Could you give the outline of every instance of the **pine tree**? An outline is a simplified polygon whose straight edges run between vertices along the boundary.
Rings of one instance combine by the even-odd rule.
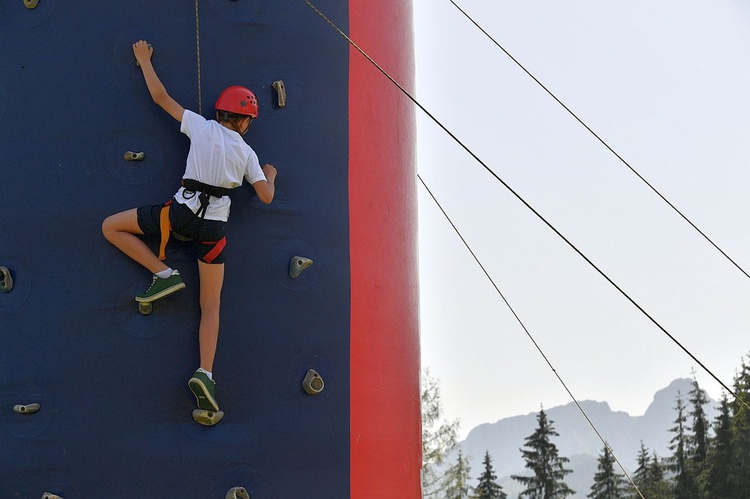
[[[594,477],[594,483],[591,488],[591,491],[587,497],[595,499],[620,499],[626,497],[625,488],[625,482],[623,476],[615,472],[614,466],[615,460],[609,448],[605,445],[601,454],[598,460],[598,470]]]
[[[708,451],[704,471],[706,496],[715,499],[732,499],[736,497],[730,480],[733,464],[732,419],[729,402],[725,393],[720,401],[719,412],[713,424],[714,435],[708,442]]]
[[[705,412],[703,408],[708,402],[706,392],[700,388],[700,387],[694,375],[692,382],[692,387],[689,393],[689,402],[691,405],[691,410],[689,414],[692,418],[692,433],[689,458],[697,474],[702,471],[704,462],[707,456],[708,431],[709,427]]]
[[[470,470],[469,459],[464,457],[460,448],[459,449],[456,463],[447,470],[443,477],[442,487],[445,499],[469,499],[469,490]]]
[[[520,449],[526,462],[525,467],[533,471],[533,476],[523,476],[513,475],[512,479],[522,483],[527,488],[519,494],[520,498],[527,497],[531,499],[549,499],[564,498],[574,493],[563,480],[566,475],[573,471],[564,468],[565,463],[570,462],[567,458],[558,456],[557,448],[550,438],[559,435],[552,426],[552,421],[548,421],[543,408],[537,416],[538,427],[533,434],[526,438],[525,449]]]
[[[750,498],[750,410],[740,400],[736,399],[732,401],[732,437],[733,467],[730,479],[735,497]],[[750,403],[750,366],[743,360],[741,368],[735,379],[734,386],[734,391],[740,399],[746,403]]]
[[[705,484],[704,482],[706,461],[708,452],[709,430],[709,424],[703,407],[708,403],[706,392],[700,387],[694,373],[693,375],[692,385],[689,395],[689,403],[691,407],[689,414],[692,420],[691,435],[689,441],[688,463],[687,463],[696,485],[696,497],[704,497]]]
[[[446,455],[456,444],[459,421],[447,422],[442,421],[443,417],[443,412],[438,381],[431,377],[429,370],[425,369],[422,374],[422,391],[421,395],[422,417],[422,451],[423,459],[422,482],[423,495],[425,498],[436,497],[440,490],[441,481],[440,468],[444,461]]]
[[[650,459],[646,482],[641,491],[647,499],[670,499],[673,497],[670,492],[669,484],[666,480],[664,474],[664,466],[654,451],[652,458]]]
[[[677,405],[675,409],[677,412],[677,417],[674,423],[676,425],[669,430],[676,435],[671,439],[669,449],[674,452],[667,462],[667,470],[674,474],[674,483],[673,488],[675,497],[681,499],[699,499],[699,495],[697,486],[697,482],[689,466],[688,460],[688,456],[690,452],[689,441],[690,437],[686,426],[687,418],[685,411],[685,405],[681,393],[678,391],[677,400]]]
[[[483,473],[479,477],[479,481],[477,486],[474,490],[474,499],[503,499],[507,498],[507,494],[505,494],[500,485],[495,482],[497,478],[494,472],[491,462],[491,458],[487,450],[483,461],[484,469]]]
[[[649,451],[644,445],[643,441],[640,441],[640,448],[637,457],[637,468],[633,474],[633,482],[642,493],[648,484],[650,459]],[[632,496],[635,499],[640,499],[641,496],[638,491],[633,491]]]

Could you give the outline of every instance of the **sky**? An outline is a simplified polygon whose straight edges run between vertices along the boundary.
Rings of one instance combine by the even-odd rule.
[[[438,379],[446,419],[460,419],[460,440],[476,425],[572,402],[555,371],[577,400],[607,401],[612,409],[642,416],[656,393],[677,378],[694,376],[713,399],[722,396],[722,387],[699,365],[423,112],[417,109],[417,162],[419,174],[457,227],[556,371],[552,370],[419,181],[420,308],[422,363]],[[449,0],[413,0],[417,100],[491,169],[727,386],[750,349],[750,279],[706,240],[463,15]],[[633,0],[625,2],[530,0],[455,0],[490,35],[737,264],[750,274],[750,121],[750,4],[737,0]]]

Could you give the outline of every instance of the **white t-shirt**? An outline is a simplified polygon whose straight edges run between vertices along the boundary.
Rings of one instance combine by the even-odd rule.
[[[251,184],[266,179],[256,154],[239,133],[225,127],[216,121],[207,119],[189,110],[185,110],[181,123],[181,132],[187,135],[191,141],[186,163],[186,169],[183,178],[190,178],[216,187],[233,188],[240,186],[244,177]],[[204,219],[227,221],[229,216],[231,200],[228,196],[217,198],[212,196]],[[200,206],[199,195],[181,187],[175,196],[176,201],[189,207],[196,213]]]

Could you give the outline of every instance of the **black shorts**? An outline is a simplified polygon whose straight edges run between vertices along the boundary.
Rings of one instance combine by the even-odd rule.
[[[172,231],[171,237],[176,239],[193,241],[194,251],[198,259],[204,263],[219,264],[224,263],[224,256],[223,251],[226,245],[226,230],[227,222],[211,220],[202,220],[194,214],[190,208],[173,200],[164,204],[142,206],[137,209],[137,216],[138,224],[142,232],[147,236],[160,239],[161,235],[160,224],[160,212],[165,205],[169,205],[169,215]]]

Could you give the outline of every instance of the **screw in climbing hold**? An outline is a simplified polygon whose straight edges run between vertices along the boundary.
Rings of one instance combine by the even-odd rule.
[[[324,387],[324,383],[322,377],[316,371],[312,369],[308,369],[305,377],[302,383],[303,388],[305,392],[311,395],[315,395],[321,393]]]
[[[38,0],[24,0],[24,4],[27,9],[32,9],[36,8],[38,4]]]
[[[13,279],[9,269],[4,266],[0,266],[0,289],[3,293],[7,293],[11,291],[13,287]]]
[[[234,487],[229,490],[225,496],[225,499],[250,499],[250,495],[244,487]]]
[[[144,160],[145,156],[145,152],[140,152],[126,151],[123,156],[125,161],[140,161]]]
[[[26,404],[27,405],[19,404],[15,405],[13,409],[15,413],[22,414],[32,414],[40,410],[40,404],[36,403]]]
[[[311,259],[299,256],[295,256],[290,260],[289,269],[289,278],[295,279],[306,269],[313,265],[313,261]]]
[[[272,86],[276,90],[278,99],[278,107],[281,108],[285,107],[286,100],[286,96],[285,85],[283,80],[278,80],[273,82]]]

